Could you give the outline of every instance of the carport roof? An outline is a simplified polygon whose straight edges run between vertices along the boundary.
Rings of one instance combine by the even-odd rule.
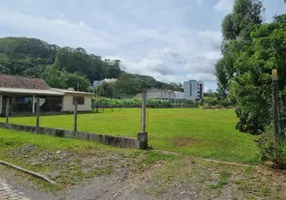
[[[64,96],[65,93],[57,91],[46,89],[47,90],[32,89],[14,88],[12,88],[0,87],[0,93],[3,94],[26,94],[31,95],[54,96]]]
[[[95,95],[93,93],[83,92],[79,91],[69,90],[54,88],[50,88],[50,90],[51,90],[63,93],[64,94],[68,94],[73,96],[77,96],[84,95],[91,96]]]

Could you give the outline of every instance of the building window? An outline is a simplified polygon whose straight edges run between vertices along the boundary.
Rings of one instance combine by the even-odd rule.
[[[75,98],[77,98],[77,104],[80,105],[84,105],[84,97],[73,97],[73,104],[74,106]]]
[[[190,96],[192,96],[192,83],[190,83]]]

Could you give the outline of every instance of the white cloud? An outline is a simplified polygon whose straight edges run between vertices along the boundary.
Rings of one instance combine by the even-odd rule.
[[[175,70],[172,68],[166,65],[166,63],[162,60],[158,58],[144,58],[138,61],[132,61],[126,58],[118,56],[108,56],[105,58],[112,59],[116,59],[121,60],[121,67],[125,70],[131,73],[134,73],[155,76],[162,75],[162,76],[175,74]]]
[[[210,51],[206,51],[200,54],[197,55],[202,56],[209,60],[217,60],[221,58],[222,56],[221,51],[219,50],[214,50]]]
[[[115,44],[123,43],[124,41],[111,35],[107,33],[101,32],[97,32],[92,28],[82,21],[76,22],[72,22],[67,20],[61,19],[49,19],[45,17],[39,16],[32,16],[16,12],[10,10],[0,9],[0,25],[4,25],[18,31],[22,31],[21,36],[25,35],[27,37],[36,37],[44,40],[49,41],[51,34],[58,44],[63,46],[67,45],[71,46],[76,47],[80,46],[86,48],[92,48],[109,49],[114,48]]]
[[[219,49],[221,49],[220,48],[222,41],[222,35],[221,31],[214,31],[207,30],[203,31],[199,31],[196,36],[197,36],[198,40],[200,44],[200,46],[202,45],[203,47],[206,46],[206,48]]]
[[[185,71],[190,72],[193,74],[198,73],[210,73],[210,74],[214,73],[214,69],[215,61],[213,60],[209,60],[204,57],[198,57],[200,56],[190,59],[190,60],[185,66]]]
[[[220,0],[215,4],[214,9],[214,10],[218,12],[229,13],[232,11],[233,5],[233,0]]]
[[[198,80],[209,81],[215,81],[216,79],[215,75],[214,74],[202,73],[194,73],[196,74],[191,74],[187,75],[187,78],[190,79]]]
[[[162,49],[152,49],[149,54],[149,57],[152,58],[158,58],[162,59],[166,62],[171,63],[183,64],[187,63],[187,59],[177,52],[173,51],[170,47],[166,47]]]
[[[160,25],[153,24],[151,19],[143,21],[145,18],[138,14],[134,15],[126,15],[128,18],[117,19],[116,16],[125,15],[111,11],[100,8],[91,14],[86,17],[80,15],[76,17],[70,17],[68,12],[56,11],[54,16],[48,15],[36,16],[31,13],[25,12],[15,12],[11,6],[12,10],[0,8],[0,28],[1,25],[21,34],[16,36],[36,37],[61,46],[82,47],[108,58],[121,60],[121,67],[128,72],[152,76],[158,80],[166,82],[182,82],[192,78],[199,79],[205,81],[214,80],[214,65],[216,60],[220,58],[220,53],[221,35],[220,31],[207,30],[195,31],[189,27],[184,26],[180,23],[173,23],[173,21],[166,20],[166,15],[175,22],[182,19],[187,16],[189,12],[183,15],[177,14],[175,18],[171,12],[161,13],[162,17]],[[192,1],[192,5],[202,6],[203,0]],[[136,23],[129,16],[138,17]],[[169,21],[167,26],[164,20]],[[162,6],[159,2],[157,6]],[[216,85],[213,81],[211,85]]]
[[[220,51],[209,51],[195,54],[188,58],[173,50],[169,46],[161,49],[152,49],[146,57],[137,61],[133,61],[128,59],[124,57],[116,56],[109,56],[106,58],[113,59],[117,59],[121,60],[121,67],[125,70],[131,73],[135,73],[149,75],[161,81],[170,82],[181,82],[185,81],[189,79],[196,79],[204,81],[215,81],[214,70],[214,66],[216,62],[221,56]]]

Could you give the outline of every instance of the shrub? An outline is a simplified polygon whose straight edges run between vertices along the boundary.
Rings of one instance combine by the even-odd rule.
[[[258,141],[258,145],[260,150],[260,157],[262,161],[270,161],[273,163],[273,167],[281,169],[286,169],[286,143],[285,141],[283,142],[279,145],[275,145],[273,135],[273,133],[270,126],[266,130],[266,132],[262,134],[262,135]]]

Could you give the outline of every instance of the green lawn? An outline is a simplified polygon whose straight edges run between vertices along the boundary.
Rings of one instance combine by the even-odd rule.
[[[239,132],[235,130],[235,126],[237,119],[233,110],[213,110],[191,109],[148,109],[147,129],[149,134],[149,143],[155,149],[177,152],[190,155],[219,159],[229,161],[234,161],[248,163],[252,163],[256,162],[258,157],[256,145],[254,141],[256,137],[251,135]],[[126,109],[124,107],[120,112],[117,108],[113,112],[107,109],[103,112],[99,113],[85,114],[78,115],[78,130],[87,131],[97,133],[118,135],[132,137],[136,137],[138,132],[140,132],[140,109]],[[45,116],[40,118],[40,125],[46,127],[54,127],[59,128],[72,129],[73,125],[73,115],[60,115],[56,116]],[[35,117],[10,117],[10,123],[24,124],[29,125],[35,125]],[[1,121],[5,121],[2,117]]]

